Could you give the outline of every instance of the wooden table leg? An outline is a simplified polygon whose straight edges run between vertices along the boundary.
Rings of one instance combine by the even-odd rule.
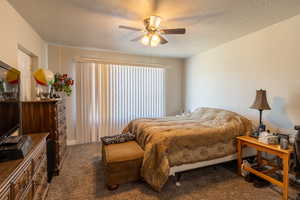
[[[240,140],[237,140],[237,167],[238,167],[237,171],[238,175],[241,175],[241,171],[242,157],[242,145]]]
[[[283,200],[288,200],[288,194],[289,178],[289,155],[285,154],[287,155],[284,155],[282,159],[283,159],[283,186],[282,190],[283,194]]]
[[[262,165],[262,152],[261,151],[257,151],[257,157],[256,155],[258,167],[261,167]]]

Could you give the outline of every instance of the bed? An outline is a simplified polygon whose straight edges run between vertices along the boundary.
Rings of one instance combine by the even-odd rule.
[[[145,151],[141,174],[145,181],[151,185],[155,190],[160,191],[167,181],[169,176],[177,172],[186,170],[218,163],[234,159],[236,151],[235,138],[241,135],[249,135],[253,129],[250,121],[244,117],[236,113],[225,110],[213,108],[199,108],[189,115],[178,117],[152,118],[148,119],[144,118],[131,121],[122,132],[130,132],[136,134],[136,141]]]

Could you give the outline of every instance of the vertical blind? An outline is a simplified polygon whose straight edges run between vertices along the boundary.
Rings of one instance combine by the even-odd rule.
[[[165,69],[148,66],[135,66],[115,64],[82,63],[78,63],[76,67],[76,111],[77,121],[76,136],[79,143],[85,143],[99,141],[100,137],[120,133],[126,124],[130,121],[137,118],[161,117],[165,115]]]

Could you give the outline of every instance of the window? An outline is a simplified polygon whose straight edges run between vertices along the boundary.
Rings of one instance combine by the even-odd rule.
[[[164,82],[164,69],[160,68],[142,67],[119,65],[110,65],[109,68],[109,108],[110,108],[109,112],[110,120],[113,121],[111,129],[111,133],[118,133],[130,120],[138,118],[161,117],[165,115]]]
[[[120,133],[126,124],[130,121],[137,118],[162,117],[165,115],[165,69],[148,66],[134,66],[114,64],[80,63],[76,66],[76,125],[76,137],[79,142],[87,142],[98,141],[101,136],[110,135]]]

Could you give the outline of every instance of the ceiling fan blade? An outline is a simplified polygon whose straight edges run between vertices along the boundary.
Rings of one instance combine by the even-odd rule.
[[[135,42],[140,40],[145,36],[143,35],[140,36],[135,38],[131,40],[131,41]]]
[[[164,37],[160,35],[159,36],[160,40],[160,44],[164,44],[168,43],[168,40]]]
[[[185,34],[186,33],[186,29],[184,28],[178,28],[174,29],[162,29],[160,30],[162,34]]]
[[[135,31],[142,31],[142,29],[138,28],[132,27],[121,25],[119,25],[119,28],[124,29]]]

